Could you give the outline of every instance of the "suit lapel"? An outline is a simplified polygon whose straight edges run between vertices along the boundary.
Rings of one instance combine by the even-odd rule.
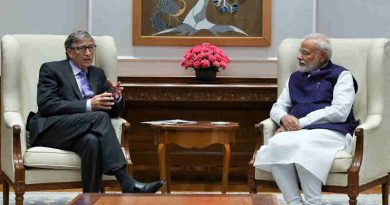
[[[82,95],[79,88],[75,77],[69,62],[70,61],[66,60],[64,62],[64,70],[66,77],[70,84],[73,89],[73,90],[80,100],[81,98],[82,100]]]
[[[97,92],[97,88],[98,84],[97,86],[98,81],[97,77],[98,77],[95,68],[91,66],[88,71],[88,77],[90,85],[92,90],[95,94],[96,96]]]

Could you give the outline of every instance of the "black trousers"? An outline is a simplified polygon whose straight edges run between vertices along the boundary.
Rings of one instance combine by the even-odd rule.
[[[81,159],[81,172],[82,176],[83,192],[99,192],[102,180],[102,174],[113,174],[112,171],[125,166],[126,162],[119,142],[116,137],[115,131],[111,123],[111,119],[108,113],[101,111],[82,113],[66,115],[46,130],[38,135],[36,141],[34,142],[34,146],[42,146],[77,152]]]

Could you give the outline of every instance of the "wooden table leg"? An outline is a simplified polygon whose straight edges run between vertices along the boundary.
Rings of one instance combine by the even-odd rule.
[[[9,185],[5,180],[5,178],[3,182],[2,181],[3,185],[3,204],[5,205],[9,205]]]
[[[170,193],[170,181],[168,181],[167,176],[167,168],[166,153],[167,145],[163,143],[159,143],[158,146],[158,152],[159,164],[160,178],[161,180],[165,180],[167,181],[166,186],[161,189],[162,193]]]
[[[166,174],[167,186],[168,184],[167,189],[167,193],[171,193],[171,187],[170,189],[171,181],[171,177],[170,166],[171,168],[170,163],[171,165],[170,160],[171,162],[168,152],[170,152],[166,149],[168,149],[166,145],[165,157],[166,155]]]
[[[224,150],[223,157],[224,155],[223,164],[222,182],[222,193],[225,194],[226,194],[227,190],[228,180],[229,171],[230,161],[230,155],[231,151],[230,148],[230,144],[224,144]]]

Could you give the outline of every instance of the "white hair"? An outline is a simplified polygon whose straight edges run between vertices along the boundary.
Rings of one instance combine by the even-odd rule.
[[[308,35],[303,39],[306,40],[313,40],[318,46],[320,51],[324,51],[327,55],[329,60],[331,58],[332,54],[332,47],[330,41],[326,35],[319,33],[313,33]]]

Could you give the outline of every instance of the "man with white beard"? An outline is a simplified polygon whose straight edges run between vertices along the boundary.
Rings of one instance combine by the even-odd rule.
[[[288,205],[321,205],[321,186],[325,183],[336,152],[344,149],[350,151],[351,135],[359,123],[355,119],[352,108],[357,88],[357,84],[351,73],[346,69],[331,62],[332,49],[330,42],[324,34],[311,34],[303,40],[297,57],[298,61],[298,71],[293,72],[288,79],[282,92],[277,101],[272,107],[270,114],[271,119],[280,126],[267,145],[262,145],[257,154],[254,167],[271,172]],[[300,183],[305,197],[305,202],[299,192],[298,183]]]

